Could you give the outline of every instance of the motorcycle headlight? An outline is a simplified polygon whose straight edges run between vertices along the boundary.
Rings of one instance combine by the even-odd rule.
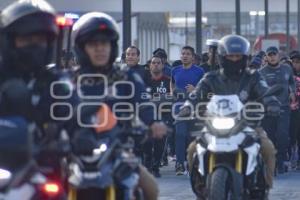
[[[3,169],[0,169],[0,188],[8,184],[12,176],[11,172],[7,170]]]
[[[6,179],[10,179],[11,177],[11,172],[7,170],[3,169],[0,169],[0,180]]]
[[[212,125],[215,129],[220,130],[227,130],[233,128],[235,125],[235,120],[232,118],[214,118],[212,121]]]

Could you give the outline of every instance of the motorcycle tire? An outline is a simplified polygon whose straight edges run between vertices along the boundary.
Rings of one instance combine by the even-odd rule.
[[[230,200],[232,199],[230,182],[230,176],[227,170],[223,168],[217,168],[213,173],[211,177],[210,185],[208,186],[209,188],[209,200]]]

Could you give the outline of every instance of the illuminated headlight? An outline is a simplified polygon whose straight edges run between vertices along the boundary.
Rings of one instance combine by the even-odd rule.
[[[216,129],[221,130],[225,130],[233,128],[235,125],[235,120],[232,118],[214,118],[212,121],[212,126]]]
[[[9,182],[12,176],[11,172],[7,170],[3,169],[0,169],[0,187],[1,189],[4,185],[5,187]]]
[[[0,169],[0,180],[6,179],[10,179],[11,178],[11,174],[10,171],[8,171],[4,169]]]

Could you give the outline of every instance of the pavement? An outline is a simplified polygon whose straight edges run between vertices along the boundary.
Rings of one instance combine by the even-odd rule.
[[[168,166],[161,168],[162,177],[157,179],[158,185],[159,183],[160,193],[159,200],[196,200],[195,196],[192,191],[189,178],[187,175],[177,176],[175,174],[174,166],[174,162],[170,162]],[[279,176],[275,177],[274,182],[274,186],[270,193],[269,200],[300,200],[300,171],[294,170]]]

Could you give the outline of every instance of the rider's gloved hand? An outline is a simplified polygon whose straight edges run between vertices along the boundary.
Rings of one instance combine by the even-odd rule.
[[[262,51],[259,52],[259,53],[254,56],[250,62],[249,66],[251,67],[249,68],[259,69],[261,67],[262,63],[265,53]]]
[[[93,154],[93,150],[98,147],[97,146],[96,141],[93,135],[91,135],[95,133],[89,129],[80,129],[74,133],[74,137],[71,142],[72,145],[72,149],[75,154],[85,155],[89,155]]]
[[[271,116],[276,117],[280,115],[280,110],[281,112],[280,106],[276,105],[269,105],[267,108],[267,115]]]

